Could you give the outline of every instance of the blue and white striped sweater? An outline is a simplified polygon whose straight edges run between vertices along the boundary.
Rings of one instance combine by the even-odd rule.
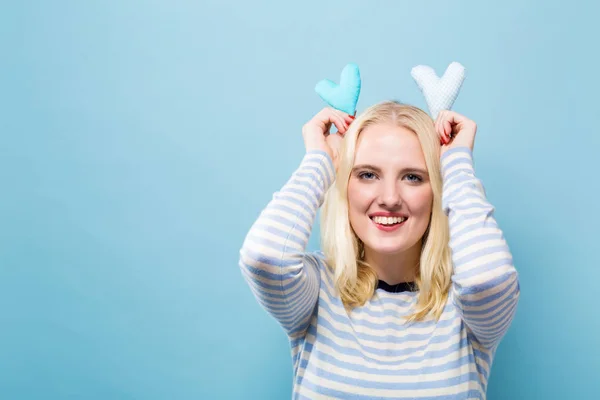
[[[519,291],[518,275],[513,265],[511,253],[493,216],[494,208],[486,199],[483,187],[474,174],[472,154],[468,147],[448,150],[442,157],[443,191],[443,206],[449,220],[454,271],[449,299],[439,320],[428,317],[423,321],[407,324],[402,317],[411,313],[418,297],[416,292],[389,293],[379,288],[365,305],[347,312],[334,289],[332,270],[326,266],[322,252],[307,252],[306,248],[317,213],[326,192],[336,177],[331,159],[325,152],[309,151],[290,179],[268,204],[250,230],[240,252],[240,268],[257,300],[281,325],[289,337],[294,370],[294,399],[338,398],[367,399],[484,399],[493,358],[498,344],[510,325],[518,303]]]

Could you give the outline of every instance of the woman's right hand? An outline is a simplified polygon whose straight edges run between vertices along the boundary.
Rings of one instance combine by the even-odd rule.
[[[337,169],[339,155],[339,151],[343,136],[346,132],[354,119],[354,117],[344,112],[334,109],[330,107],[326,107],[319,112],[309,121],[305,124],[302,130],[306,151],[315,150],[319,150],[324,151],[329,154],[333,161],[335,168]],[[335,125],[338,131],[338,135],[332,135],[330,132],[332,125]]]

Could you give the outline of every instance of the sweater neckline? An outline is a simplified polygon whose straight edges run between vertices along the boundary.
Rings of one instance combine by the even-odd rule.
[[[381,289],[387,292],[393,293],[408,292],[413,292],[417,291],[417,287],[415,282],[402,282],[397,284],[391,285],[386,282],[382,280],[378,280],[377,289]]]

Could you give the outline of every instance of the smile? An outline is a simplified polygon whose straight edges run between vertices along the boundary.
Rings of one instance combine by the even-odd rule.
[[[388,232],[393,231],[403,226],[406,221],[409,217],[386,217],[376,216],[370,218],[376,227],[381,230]]]

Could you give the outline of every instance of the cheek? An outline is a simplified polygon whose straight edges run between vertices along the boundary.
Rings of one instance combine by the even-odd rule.
[[[420,215],[429,216],[432,210],[433,194],[429,186],[424,187],[420,187],[412,191],[406,196],[405,201],[407,202],[412,214],[416,215]]]
[[[348,199],[349,209],[350,213],[365,213],[369,208],[374,198],[373,189],[367,186],[358,184],[351,181],[348,186]]]

